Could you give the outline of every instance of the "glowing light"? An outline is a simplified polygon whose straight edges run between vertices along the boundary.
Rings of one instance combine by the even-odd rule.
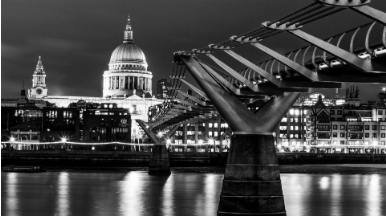
[[[208,142],[209,144],[213,144],[214,143],[214,139],[212,138],[208,138]]]
[[[382,90],[383,91],[385,92],[386,91],[386,87],[383,87]]]
[[[167,139],[166,142],[168,144],[172,143],[171,142],[171,139]]]
[[[372,144],[375,146],[376,145],[378,145],[378,140],[373,140]]]
[[[160,138],[164,135],[163,134],[160,130],[157,134],[157,137]]]
[[[64,136],[62,139],[61,137],[61,142],[66,142],[67,140]]]
[[[203,144],[203,140],[199,139],[201,140],[198,140],[198,144],[201,144],[199,145]]]
[[[327,177],[322,177],[320,180],[319,184],[321,189],[324,190],[329,188],[330,179]]]
[[[10,137],[10,142],[14,142],[15,140],[15,138],[14,137]]]

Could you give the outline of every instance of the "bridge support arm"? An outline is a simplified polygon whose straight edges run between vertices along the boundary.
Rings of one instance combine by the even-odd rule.
[[[251,112],[234,96],[230,94],[221,87],[206,71],[199,63],[199,62],[190,56],[177,56],[186,66],[188,70],[204,92],[209,98],[220,114],[230,126],[233,131],[247,131],[254,132],[254,126],[256,122],[251,117]]]
[[[152,140],[155,145],[157,145],[161,144],[160,140],[158,139],[154,133],[154,131],[153,133],[147,125],[145,125],[145,123],[141,120],[136,120],[139,125],[144,131],[148,137]]]
[[[293,69],[309,79],[313,81],[320,81],[318,75],[312,71],[301,65],[274,51],[263,45],[259,43],[252,43],[251,45],[256,48],[262,51],[276,59],[280,62],[289,67]]]
[[[178,122],[176,125],[172,126],[169,130],[165,135],[165,138],[170,138],[175,132],[179,127],[180,125]]]
[[[386,25],[386,13],[373,8],[368,6],[361,6],[359,7],[351,7],[351,9],[360,13],[364,15],[365,16],[369,17],[369,18],[379,22],[383,24],[384,25]]]
[[[370,72],[385,71],[386,68],[382,67],[382,66],[375,63],[370,60],[366,60],[362,59],[356,55],[340,48],[324,41],[318,38],[298,29],[294,30],[289,30],[288,32],[302,39],[331,54],[343,60],[349,64],[350,65],[364,72]]]

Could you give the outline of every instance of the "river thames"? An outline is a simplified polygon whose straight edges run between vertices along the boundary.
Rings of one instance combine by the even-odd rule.
[[[8,216],[36,215],[43,216],[91,215],[95,216],[118,215],[208,215],[216,215],[217,207],[221,189],[223,175],[210,173],[174,173],[168,177],[149,176],[146,172],[62,172],[28,173],[2,173],[1,178],[1,215]],[[345,215],[377,216],[386,215],[386,176],[377,174],[365,175],[316,174],[281,174],[286,206],[287,215],[292,216],[310,215],[315,216],[332,215],[336,216]]]

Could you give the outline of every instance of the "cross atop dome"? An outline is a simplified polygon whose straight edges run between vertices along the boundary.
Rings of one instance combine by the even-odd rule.
[[[132,43],[133,41],[133,33],[130,22],[130,15],[128,15],[127,23],[126,28],[124,32],[124,39],[123,43]]]

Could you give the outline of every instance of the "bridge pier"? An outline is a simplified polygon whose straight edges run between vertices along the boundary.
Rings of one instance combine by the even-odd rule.
[[[152,152],[149,165],[149,169],[148,174],[151,175],[170,175],[171,173],[170,168],[169,157],[169,153],[164,142],[160,144],[155,144],[152,149]]]
[[[177,124],[173,126],[165,133],[159,132],[160,133],[158,139],[156,134],[151,130],[149,126],[145,125],[145,123],[144,122],[140,120],[136,120],[139,125],[153,142],[154,144],[153,149],[152,147],[152,152],[149,165],[149,169],[148,174],[151,175],[171,175],[169,157],[169,153],[166,147],[167,140],[171,137],[172,134],[176,131],[179,126],[179,124]]]
[[[209,75],[214,73],[213,69],[202,62],[197,60],[193,57],[185,56],[177,56],[176,58],[184,64],[221,115],[228,124],[233,132],[231,139],[231,145],[225,172],[222,191],[217,214],[222,215],[286,215],[285,207],[276,152],[274,144],[273,132],[280,121],[300,95],[300,93],[290,93],[270,98],[256,113],[252,112],[241,102],[233,95],[229,93]]]
[[[250,134],[234,134],[231,138],[231,145],[225,172],[218,210],[218,215],[286,215],[285,207],[276,152],[274,144],[274,139],[272,135]]]

